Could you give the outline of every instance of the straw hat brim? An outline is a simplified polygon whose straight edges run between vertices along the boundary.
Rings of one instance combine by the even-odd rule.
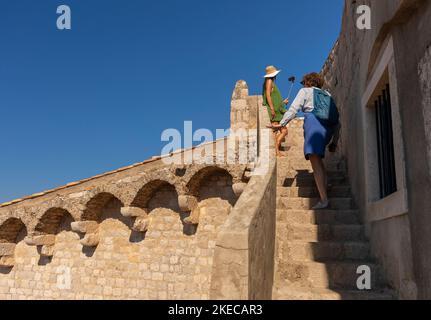
[[[278,75],[281,71],[282,70],[278,70],[274,72],[266,75],[265,74],[264,78],[272,78]]]

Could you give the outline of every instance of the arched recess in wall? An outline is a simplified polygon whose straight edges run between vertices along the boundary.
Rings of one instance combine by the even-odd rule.
[[[199,202],[207,199],[218,198],[228,201],[233,207],[238,199],[233,190],[233,177],[227,170],[219,167],[212,166],[210,167],[206,167],[194,174],[187,184],[188,193],[197,198]]]
[[[92,198],[88,201],[81,217],[81,220],[85,221],[89,221],[100,222],[106,219],[112,218],[119,220],[128,226],[130,226],[130,220],[121,215],[120,210],[123,204],[119,199],[110,193],[105,192],[101,192]]]
[[[76,232],[82,237],[80,242],[83,246],[83,252],[88,256],[92,256],[94,253],[96,248],[99,244],[100,240],[99,227],[101,222],[108,219],[112,219],[120,221],[129,228],[132,229],[133,224],[131,219],[122,215],[121,210],[124,206],[120,200],[112,194],[107,192],[100,192],[90,199],[87,203],[81,217],[81,221],[79,221],[72,223],[72,230]]]
[[[157,208],[164,208],[169,209],[176,212],[180,212],[178,201],[178,193],[175,187],[171,184],[165,181],[161,180],[154,180],[147,183],[139,190],[134,199],[131,206],[136,207],[143,209],[147,209],[148,213]]]
[[[25,225],[24,224],[21,220],[22,219],[14,218],[9,218],[0,225],[0,243],[17,243],[23,240],[27,234],[27,230]]]
[[[146,228],[153,231],[153,226],[157,228],[164,224],[158,224],[157,222],[159,218],[163,219],[163,216],[171,214],[178,217],[178,222],[181,222],[183,234],[192,235],[195,233],[195,229],[184,223],[184,221],[191,213],[182,211],[179,204],[179,194],[175,186],[166,181],[156,179],[145,184],[138,192],[131,206],[133,207],[142,209],[146,214],[145,216],[138,218],[145,222]],[[175,222],[171,227],[175,229]]]
[[[66,210],[62,208],[51,208],[45,212],[39,221],[35,228],[35,234],[37,235],[42,234],[46,234],[55,235],[63,231],[71,231],[70,225],[74,220],[70,213]]]
[[[25,240],[28,245],[36,246],[40,257],[39,264],[44,265],[50,262],[54,254],[54,249],[57,238],[57,235],[63,231],[71,231],[71,224],[74,220],[71,214],[66,209],[55,207],[47,210],[37,222],[34,230]]]
[[[25,238],[27,234],[27,230],[24,224],[21,219],[15,218],[9,218],[0,225],[0,271],[3,272],[5,267],[7,272],[13,267],[15,263],[14,258],[14,253],[16,244],[20,242]]]

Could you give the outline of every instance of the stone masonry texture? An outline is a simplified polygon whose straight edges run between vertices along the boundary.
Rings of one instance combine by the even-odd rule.
[[[196,165],[184,166],[166,165],[159,158],[137,166],[96,177],[10,204],[1,205],[0,211],[0,299],[208,299],[217,233],[229,214],[238,197],[233,190],[235,183],[243,184],[244,166],[214,165]],[[194,215],[199,219],[193,223],[187,223],[187,218]]]

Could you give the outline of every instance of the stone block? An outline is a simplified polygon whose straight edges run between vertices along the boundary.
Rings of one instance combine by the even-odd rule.
[[[240,99],[236,100],[232,100],[231,104],[231,108],[233,109],[240,110],[246,110],[248,107],[247,100],[243,99]]]
[[[122,208],[121,209],[121,214],[125,217],[144,217],[148,216],[148,209],[144,209],[136,207],[124,207]]]
[[[137,217],[135,221],[133,226],[132,229],[137,232],[145,232],[148,230],[150,222],[150,219],[146,217]]]
[[[199,220],[201,212],[204,208],[199,208],[199,207],[195,209],[194,209],[189,217],[188,217],[184,219],[184,223],[190,225],[197,225],[199,224]]]
[[[3,256],[1,257],[0,258],[0,267],[4,267],[6,268],[13,267],[15,265],[15,261],[13,256]]]
[[[46,257],[52,257],[54,254],[54,245],[45,245],[41,247],[40,255]]]
[[[13,256],[16,245],[15,243],[0,243],[0,257],[3,256]]]
[[[97,233],[89,233],[85,235],[85,236],[80,242],[83,246],[88,247],[95,247],[99,244],[100,240],[99,234]]]
[[[178,203],[181,210],[185,212],[189,212],[195,209],[198,205],[198,201],[196,197],[185,195],[180,195],[178,198]]]
[[[55,244],[56,236],[54,235],[40,235],[36,236],[29,236],[25,238],[25,242],[27,245],[34,246],[54,245]]]
[[[232,100],[244,99],[248,97],[249,93],[248,86],[245,80],[240,80],[236,83],[232,96]]]
[[[79,221],[75,222],[72,222],[71,225],[72,230],[76,232],[83,233],[93,233],[97,232],[99,225],[96,221]]]
[[[232,188],[236,196],[238,197],[242,194],[245,189],[247,185],[246,183],[237,183],[232,185]]]

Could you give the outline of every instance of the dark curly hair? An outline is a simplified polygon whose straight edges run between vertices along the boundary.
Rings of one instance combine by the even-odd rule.
[[[321,88],[324,86],[324,81],[322,77],[319,73],[314,72],[304,75],[303,80],[301,83],[306,84],[307,84],[314,87]]]

